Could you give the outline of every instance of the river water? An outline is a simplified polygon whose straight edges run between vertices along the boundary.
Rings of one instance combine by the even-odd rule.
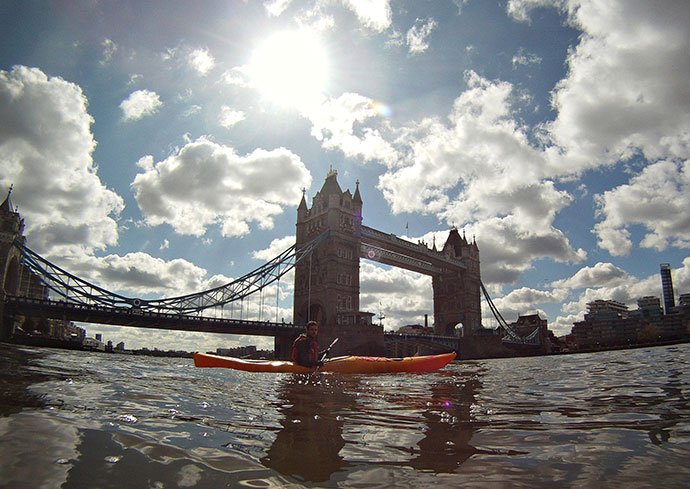
[[[344,488],[441,487],[514,488],[567,487],[690,488],[690,345],[548,357],[459,361],[435,373],[382,375],[294,374],[255,374],[219,369],[197,369],[190,359],[144,357],[0,345],[0,488],[207,488],[340,487]]]

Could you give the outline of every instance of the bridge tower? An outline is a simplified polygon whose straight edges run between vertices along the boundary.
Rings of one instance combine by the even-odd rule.
[[[434,333],[440,335],[453,336],[456,325],[461,323],[463,327],[462,333],[464,337],[472,336],[475,330],[481,328],[481,305],[480,301],[481,285],[479,252],[476,241],[469,243],[463,234],[462,238],[457,229],[453,227],[441,252],[460,260],[466,265],[465,269],[449,268],[445,269],[439,274],[433,275]]]
[[[294,324],[305,324],[309,320],[317,320],[320,325],[320,343],[329,342],[336,337],[340,338],[336,352],[379,353],[383,350],[383,330],[371,324],[372,314],[359,312],[359,264],[361,241],[362,201],[358,186],[353,195],[349,190],[343,191],[337,181],[337,172],[331,169],[320,191],[315,196],[309,209],[304,194],[297,210],[296,247],[300,247],[328,230],[329,235],[310,257],[295,266],[295,281],[293,319]]]
[[[13,206],[10,198],[12,187],[10,187],[6,198],[0,205],[0,296],[0,339],[7,339],[12,333],[12,320],[5,317],[4,310],[5,294],[19,295],[22,271],[20,252],[13,245],[14,240],[18,240],[23,244],[25,240],[23,233],[25,223]]]

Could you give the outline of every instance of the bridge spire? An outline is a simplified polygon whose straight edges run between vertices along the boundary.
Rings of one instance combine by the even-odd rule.
[[[14,209],[11,202],[10,197],[11,193],[13,189],[13,185],[10,185],[6,199],[3,202],[0,206],[0,211],[1,211],[8,214],[14,213]]]

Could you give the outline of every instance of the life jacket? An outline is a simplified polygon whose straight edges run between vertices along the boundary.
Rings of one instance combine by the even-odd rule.
[[[305,364],[305,366],[316,366],[318,359],[318,343],[314,340],[310,338],[305,334],[301,334],[293,343],[292,355],[291,357],[293,362],[300,364]],[[306,351],[306,358],[298,358],[299,350]],[[309,342],[308,346],[299,344],[302,342]]]

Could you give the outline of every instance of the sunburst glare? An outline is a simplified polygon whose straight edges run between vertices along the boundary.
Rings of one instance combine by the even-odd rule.
[[[275,34],[266,40],[254,51],[249,66],[249,74],[254,85],[266,98],[278,104],[290,106],[305,110],[322,100],[328,79],[328,60],[321,41],[315,33],[305,30],[299,31],[286,31]]]

